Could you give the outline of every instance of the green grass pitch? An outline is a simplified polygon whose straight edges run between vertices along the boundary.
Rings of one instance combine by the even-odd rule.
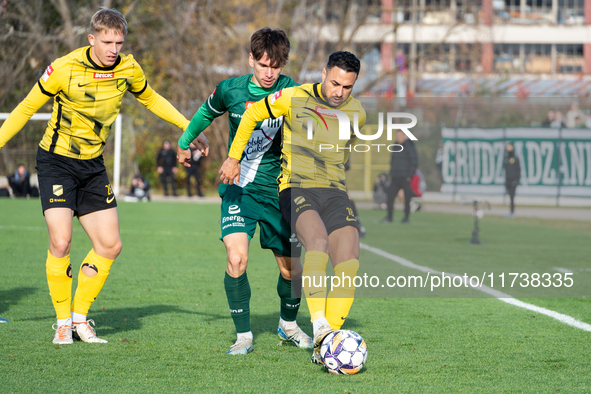
[[[414,392],[512,393],[517,392],[590,392],[591,333],[470,290],[465,298],[357,298],[345,327],[361,333],[368,345],[367,367],[355,376],[335,376],[310,363],[310,352],[280,343],[276,334],[279,306],[276,288],[278,270],[270,252],[260,250],[257,237],[253,238],[248,273],[252,289],[251,310],[255,352],[245,357],[225,355],[235,338],[223,286],[225,251],[219,237],[219,209],[217,205],[158,203],[119,204],[123,251],[113,266],[109,280],[88,314],[96,322],[98,335],[110,341],[107,345],[79,343],[60,347],[52,344],[54,314],[45,277],[47,234],[38,200],[0,200],[0,315],[11,321],[0,325],[0,393],[61,392],[271,392],[331,393]],[[384,212],[365,210],[361,213],[369,235],[362,242],[435,270],[458,273],[497,270],[553,271],[553,267],[565,267],[578,272],[583,280],[589,274],[591,223],[526,219],[507,220],[485,217],[481,222],[482,246],[468,246],[472,217],[423,212],[412,215],[410,226],[378,224]],[[537,298],[524,301],[591,323],[591,301],[581,298]],[[71,257],[75,275],[91,244],[76,221]],[[362,250],[361,263],[374,264],[395,275],[421,274]],[[303,301],[298,321],[304,330],[311,333],[308,309]]]

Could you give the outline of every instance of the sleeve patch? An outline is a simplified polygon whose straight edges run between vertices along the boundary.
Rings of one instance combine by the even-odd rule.
[[[45,71],[41,78],[44,82],[48,82],[47,81],[54,70],[50,64]]]
[[[282,90],[281,90],[272,95],[272,97],[270,99],[270,105],[272,105],[274,104],[276,100],[280,98],[282,94]]]

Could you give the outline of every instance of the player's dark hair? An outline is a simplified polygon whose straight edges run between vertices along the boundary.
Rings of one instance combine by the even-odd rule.
[[[284,67],[287,63],[289,57],[290,47],[290,42],[285,32],[279,29],[273,29],[266,27],[255,32],[251,37],[251,52],[255,60],[259,61],[264,55],[266,53],[270,60],[273,67]]]
[[[334,67],[337,67],[347,72],[353,72],[358,75],[360,70],[360,61],[355,55],[350,52],[346,51],[339,51],[332,53],[329,57],[326,67],[327,72]]]
[[[95,13],[91,19],[90,28],[91,34],[95,34],[104,31],[110,31],[108,30],[119,32],[126,36],[127,32],[127,23],[125,17],[118,11],[114,9],[109,9],[103,8]]]

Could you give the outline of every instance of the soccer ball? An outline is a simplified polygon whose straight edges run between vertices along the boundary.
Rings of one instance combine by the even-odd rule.
[[[355,374],[363,368],[367,357],[367,349],[366,344],[362,337],[355,332],[347,330],[339,330],[328,334],[322,343],[320,351],[321,359],[325,368],[331,373],[336,374],[346,374],[350,375]]]

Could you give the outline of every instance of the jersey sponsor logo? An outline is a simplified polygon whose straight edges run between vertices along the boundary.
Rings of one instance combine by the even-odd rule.
[[[240,207],[237,205],[230,205],[228,211],[228,213],[232,215],[240,213]]]
[[[96,73],[95,71],[93,79],[111,79],[115,77],[115,73]]]
[[[49,65],[42,76],[43,81],[46,82],[47,82],[48,79],[53,72],[54,70],[51,65]]]
[[[270,100],[270,105],[272,105],[274,104],[276,100],[280,98],[282,94],[282,92],[281,90],[273,94]]]
[[[245,104],[245,109],[248,109],[251,105],[255,103],[254,101],[246,101]]]
[[[61,196],[63,193],[63,185],[53,185],[53,194],[57,196]]]

